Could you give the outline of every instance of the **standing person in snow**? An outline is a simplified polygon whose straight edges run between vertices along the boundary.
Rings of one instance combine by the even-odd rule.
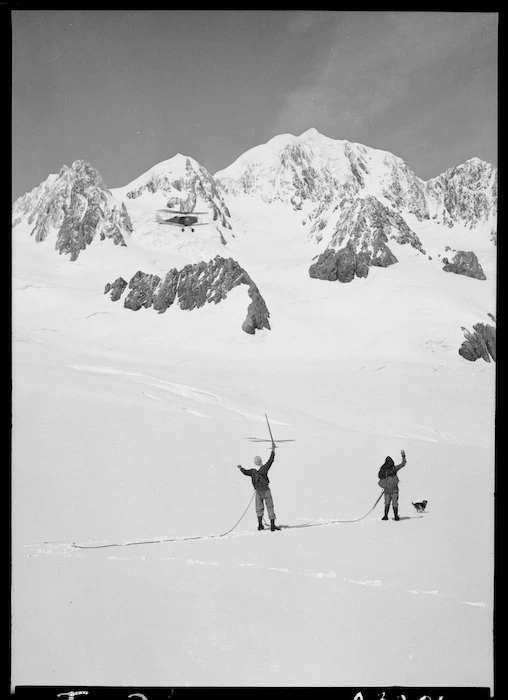
[[[272,442],[272,448],[270,456],[267,462],[263,465],[261,457],[257,456],[254,459],[254,464],[259,468],[245,469],[240,465],[237,466],[243,474],[251,477],[252,483],[256,492],[256,500],[255,504],[258,521],[258,530],[264,530],[263,522],[264,504],[266,504],[271,525],[271,531],[279,530],[280,528],[275,525],[275,515],[272,495],[269,486],[269,479],[267,474],[274,461],[276,445]]]
[[[396,521],[400,520],[398,513],[398,502],[399,490],[398,485],[399,481],[397,472],[406,465],[406,458],[405,451],[401,450],[402,461],[399,465],[395,465],[393,460],[390,456],[386,457],[384,464],[381,467],[378,474],[379,484],[384,490],[384,497],[385,507],[383,520],[388,520],[388,514],[391,503],[393,507],[394,517]]]

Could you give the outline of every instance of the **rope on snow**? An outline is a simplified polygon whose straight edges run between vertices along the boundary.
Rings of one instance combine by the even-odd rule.
[[[358,518],[345,520],[341,520],[337,519],[324,522],[318,522],[318,523],[310,521],[306,523],[300,525],[290,526],[280,526],[282,527],[297,528],[312,527],[321,526],[339,523],[357,522],[367,517],[374,509],[380,500],[384,493],[382,490],[381,493],[370,510],[364,515]],[[264,524],[268,526],[266,522]]]
[[[216,539],[221,538],[231,533],[239,524],[245,516],[255,496],[255,491],[254,491],[243,513],[237,522],[230,529],[223,533],[218,535],[201,535],[185,537],[166,538],[122,543],[111,543],[92,545],[83,545],[72,543],[72,547],[78,549],[98,549],[116,547],[131,546],[147,544],[156,544],[170,542],[178,542],[207,539]],[[323,526],[338,523],[357,522],[367,517],[374,509],[383,495],[383,490],[371,509],[364,515],[358,518],[346,520],[340,520],[338,519],[320,523],[315,523],[311,522],[293,526],[289,526],[289,528],[299,528]]]
[[[121,543],[111,543],[92,545],[83,545],[72,543],[72,548],[83,549],[96,549],[139,545],[146,544],[155,544],[169,542],[175,542],[195,540],[219,538],[224,537],[235,529],[241,521],[247,512],[255,495],[255,491],[254,491],[245,510],[240,518],[230,530],[218,535],[202,535],[185,537],[165,538],[150,540]]]

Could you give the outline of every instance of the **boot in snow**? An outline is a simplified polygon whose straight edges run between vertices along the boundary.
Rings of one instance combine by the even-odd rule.
[[[398,507],[394,508],[394,519],[395,521],[399,521],[400,519],[398,513]]]
[[[270,522],[271,526],[270,527],[271,531],[280,530],[280,527],[277,527],[275,524],[275,519],[271,519]]]
[[[388,516],[389,506],[385,506],[384,515],[385,516],[381,519],[387,521],[388,520]]]
[[[258,530],[264,530],[263,522],[261,521],[263,520],[262,516],[258,517]]]

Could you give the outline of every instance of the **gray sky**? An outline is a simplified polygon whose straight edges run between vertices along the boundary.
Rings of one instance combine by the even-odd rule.
[[[388,150],[403,158],[419,177],[427,179],[474,156],[497,163],[497,71],[498,17],[496,13],[466,12],[156,11],[35,11],[12,12],[13,44],[13,198],[18,197],[61,168],[79,158],[89,161],[101,173],[108,188],[123,186],[155,164],[179,152],[193,157],[212,173],[230,164],[240,154],[280,133],[300,133],[313,126],[327,136]]]

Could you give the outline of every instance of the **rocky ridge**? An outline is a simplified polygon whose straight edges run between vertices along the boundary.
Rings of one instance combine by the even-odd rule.
[[[125,290],[129,290],[124,301],[124,307],[136,311],[142,308],[151,308],[162,314],[175,303],[183,310],[191,310],[202,306],[206,303],[221,303],[232,289],[243,284],[248,286],[248,294],[251,299],[241,330],[251,335],[264,328],[270,330],[269,312],[265,302],[257,286],[243,268],[233,259],[216,256],[212,261],[186,265],[180,270],[173,268],[162,278],[138,270],[128,283],[121,277],[105,286],[104,294],[109,293],[113,302],[119,300]]]
[[[25,219],[32,228],[30,234],[38,242],[45,241],[51,234],[56,234],[55,248],[61,253],[70,254],[70,261],[75,261],[81,252],[98,236],[102,240],[111,238],[116,245],[124,246],[133,229],[131,221],[125,206],[117,201],[105,185],[98,171],[85,161],[77,160],[69,167],[64,165],[58,175],[51,175],[40,185],[18,199],[13,206],[13,225],[15,226]]]
[[[457,223],[461,223],[469,228],[473,228],[483,222],[492,221],[492,238],[496,237],[497,182],[498,178],[496,167],[475,157],[458,166],[449,169],[444,173],[430,180],[425,183],[425,192],[432,218],[451,228]]]
[[[350,283],[354,277],[367,277],[370,266],[387,267],[398,262],[395,255],[388,245],[391,240],[403,245],[408,244],[419,252],[426,254],[419,238],[408,226],[400,215],[387,207],[374,197],[370,195],[364,198],[357,198],[345,200],[334,208],[337,218],[332,236],[325,250],[310,267],[309,275],[316,278]]]

